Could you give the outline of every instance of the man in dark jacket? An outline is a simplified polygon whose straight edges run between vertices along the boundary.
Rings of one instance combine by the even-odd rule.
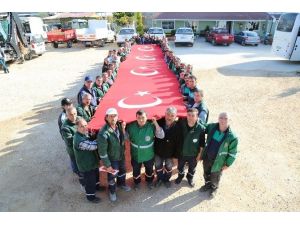
[[[79,105],[82,104],[82,98],[84,93],[89,93],[92,97],[91,105],[97,107],[97,99],[95,91],[92,87],[93,87],[93,81],[91,77],[92,76],[86,76],[85,79],[84,86],[82,87],[77,95],[77,100]]]
[[[182,131],[182,135],[183,143],[180,147],[182,148],[179,153],[178,164],[178,176],[174,183],[180,184],[185,174],[184,171],[185,164],[188,163],[188,170],[187,177],[188,183],[192,188],[195,185],[193,179],[195,172],[197,164],[197,159],[200,153],[205,145],[205,128],[203,124],[198,120],[198,109],[192,108],[187,110],[187,118],[182,120],[180,123],[180,127]]]
[[[168,189],[171,185],[170,179],[172,174],[173,160],[172,158],[175,156],[177,146],[180,146],[180,130],[177,123],[176,119],[177,115],[177,109],[174,107],[168,107],[165,114],[165,117],[159,120],[158,121],[159,126],[164,130],[165,136],[163,139],[155,138],[155,143],[154,147],[155,155],[155,167],[157,176],[156,185],[158,188],[163,182]]]

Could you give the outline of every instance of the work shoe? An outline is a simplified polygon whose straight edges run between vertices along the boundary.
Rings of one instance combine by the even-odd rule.
[[[101,202],[101,199],[100,198],[95,196],[96,197],[92,199],[88,199],[89,202],[93,203],[97,203]]]
[[[96,185],[96,191],[98,191],[102,192],[106,190],[106,187],[104,186]]]
[[[170,188],[171,186],[171,182],[169,181],[165,181],[164,184],[166,188]]]
[[[134,190],[136,191],[140,189],[140,183],[136,184],[134,184]]]
[[[149,190],[152,190],[154,187],[153,182],[149,182],[148,184],[147,182],[147,186]]]
[[[161,181],[160,179],[155,182],[155,187],[158,187],[156,188],[160,187],[163,182],[162,183],[162,179]]]
[[[114,202],[118,199],[117,198],[115,191],[114,193],[109,192],[109,195],[110,201]]]
[[[180,184],[184,176],[185,175],[181,175],[179,174],[175,181],[176,184]]]
[[[210,185],[207,183],[206,184],[201,187],[200,187],[199,191],[201,192],[205,192],[211,189]]]
[[[209,194],[209,198],[212,199],[216,196],[217,192],[215,189],[211,189]]]
[[[192,180],[194,179],[187,179],[188,181],[188,185],[189,183],[190,187],[194,187],[195,185],[194,181]]]
[[[132,191],[131,190],[131,188],[127,185],[120,185],[119,188],[125,191],[126,192]]]

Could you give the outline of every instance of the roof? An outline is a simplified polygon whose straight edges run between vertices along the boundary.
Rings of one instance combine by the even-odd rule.
[[[64,19],[68,19],[85,18],[93,18],[98,19],[101,17],[95,13],[88,12],[80,13],[76,12],[74,13],[70,13],[66,12],[68,13],[58,13],[52,16],[46,17],[42,19],[49,20]]]
[[[268,13],[264,12],[164,12],[155,16],[154,19],[179,19],[204,20],[271,20],[272,18]]]

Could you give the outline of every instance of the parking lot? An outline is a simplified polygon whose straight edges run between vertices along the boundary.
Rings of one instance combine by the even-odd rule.
[[[194,47],[176,47],[171,43],[174,52],[185,62],[193,65],[200,87],[204,89],[206,102],[210,110],[210,121],[216,121],[219,111],[229,111],[232,129],[239,135],[240,142],[238,158],[234,166],[223,174],[220,189],[216,198],[210,201],[205,194],[200,194],[198,190],[203,183],[201,163],[197,167],[195,188],[190,189],[185,181],[180,187],[173,184],[169,190],[161,187],[150,192],[144,187],[138,192],[120,193],[118,202],[114,205],[110,204],[106,193],[99,193],[103,201],[97,206],[87,203],[75,177],[71,174],[67,155],[57,127],[57,118],[60,112],[60,100],[64,97],[69,97],[75,100],[78,91],[82,85],[84,76],[89,75],[94,77],[100,73],[103,61],[108,49],[118,48],[115,44],[109,44],[102,48],[86,48],[76,44],[70,50],[62,46],[57,49],[49,48],[44,55],[22,64],[10,65],[10,75],[0,72],[0,100],[2,104],[0,111],[0,125],[2,133],[0,140],[0,211],[300,211],[299,185],[300,185],[299,121],[300,111],[300,63],[287,62],[272,55],[270,45],[242,46],[234,43],[230,46],[213,46],[201,38],[196,40]]]

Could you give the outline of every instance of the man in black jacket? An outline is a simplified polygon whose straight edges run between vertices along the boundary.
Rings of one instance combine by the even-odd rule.
[[[155,166],[157,177],[156,186],[159,187],[163,182],[168,189],[171,185],[170,179],[172,174],[173,161],[172,159],[177,151],[176,147],[180,146],[180,139],[181,135],[180,135],[176,119],[177,117],[177,109],[174,107],[168,107],[165,114],[165,117],[157,121],[159,125],[163,129],[165,133],[165,137],[162,139],[155,138]]]

